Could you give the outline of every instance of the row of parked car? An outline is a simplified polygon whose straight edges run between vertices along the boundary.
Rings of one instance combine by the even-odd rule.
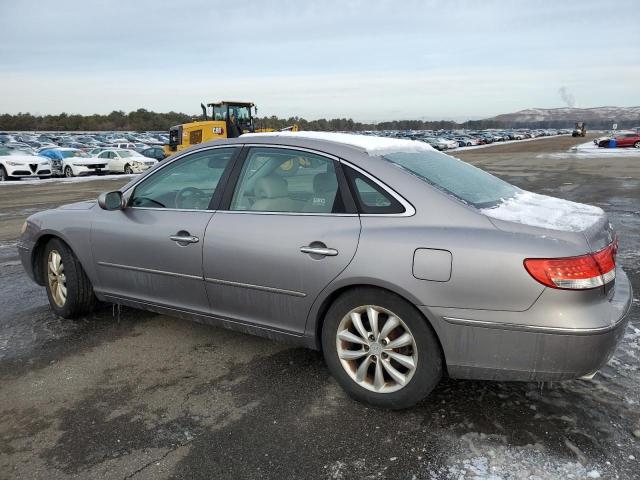
[[[76,134],[61,133],[57,134],[17,133],[0,133],[0,181],[14,178],[63,176],[70,177],[108,173],[118,173],[135,174],[146,170],[165,157],[162,145],[169,142],[167,134],[162,132],[134,133],[123,133],[119,132]],[[366,131],[359,134],[408,139],[425,142],[439,150],[448,150],[500,142],[564,134],[570,134],[571,130],[539,129],[518,129],[504,130],[489,129],[485,130],[452,130]]]
[[[117,173],[136,174],[146,170],[165,157],[162,146],[168,139],[164,134],[91,134],[79,135],[59,134],[61,135],[27,133],[23,134],[0,133],[0,181],[18,178],[46,178],[54,176],[74,177],[84,175],[92,175],[108,173]]]
[[[420,130],[398,131],[393,130],[381,131],[370,131],[360,132],[366,135],[371,135],[395,138],[411,139],[424,142],[439,150],[448,150],[463,147],[468,147],[507,141],[520,140],[545,136],[566,135],[571,134],[571,130],[567,129],[516,129],[506,130],[489,129],[485,130],[439,130],[435,131],[431,130]]]

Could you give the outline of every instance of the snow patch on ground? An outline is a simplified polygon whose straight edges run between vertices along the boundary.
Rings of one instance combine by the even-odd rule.
[[[460,437],[460,443],[463,451],[452,455],[444,465],[436,469],[431,469],[428,474],[430,479],[514,480],[519,479],[538,480],[556,478],[569,479],[600,478],[601,474],[598,465],[584,465],[577,461],[573,461],[553,454],[540,444],[531,444],[520,446],[510,445],[504,437],[499,435],[488,435],[483,433],[471,432]]]
[[[587,142],[573,147],[568,151],[583,156],[635,156],[640,157],[640,149],[631,147],[619,148],[600,148],[592,142]]]
[[[431,146],[421,141],[407,140],[383,137],[342,133],[309,131],[295,132],[284,131],[286,132],[258,133],[251,133],[242,135],[242,137],[255,136],[273,136],[295,138],[306,138],[322,140],[349,145],[364,149],[371,155],[382,155],[390,153],[415,153],[435,150]]]
[[[501,220],[519,223],[532,226],[556,230],[577,232],[583,231],[596,222],[603,216],[604,212],[601,208],[526,191],[521,191],[511,198],[505,200],[496,207],[481,209],[482,213],[490,217]]]

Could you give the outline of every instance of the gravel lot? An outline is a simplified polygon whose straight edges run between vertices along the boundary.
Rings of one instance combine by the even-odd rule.
[[[399,412],[380,411],[348,400],[329,375],[320,354],[263,339],[130,309],[106,307],[89,318],[74,322],[57,319],[49,311],[44,290],[28,281],[18,261],[14,243],[22,220],[29,214],[62,204],[95,197],[101,191],[117,188],[129,179],[120,178],[69,184],[50,182],[39,185],[7,185],[0,187],[0,478],[34,479],[98,478],[102,479],[213,478],[407,478],[428,479],[453,478],[606,478],[637,479],[640,468],[640,313],[637,297],[624,343],[609,364],[591,381],[578,380],[552,384],[479,382],[446,380],[417,408]],[[621,237],[620,259],[636,291],[640,293],[640,157],[591,158],[568,153],[570,147],[586,140],[554,137],[471,150],[454,154],[530,191],[598,205],[607,210]]]

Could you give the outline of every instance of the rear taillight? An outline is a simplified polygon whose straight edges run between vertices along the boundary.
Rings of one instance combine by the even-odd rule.
[[[615,279],[615,263],[618,245],[617,239],[605,248],[595,253],[576,257],[544,259],[525,259],[524,264],[525,268],[533,278],[544,285],[552,288],[567,289],[588,289],[600,287]]]

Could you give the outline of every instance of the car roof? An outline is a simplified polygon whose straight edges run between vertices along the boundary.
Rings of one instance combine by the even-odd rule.
[[[394,152],[401,152],[414,153],[424,151],[433,151],[432,147],[422,142],[411,140],[382,137],[343,133],[307,131],[299,132],[288,132],[282,132],[245,134],[238,138],[239,143],[284,143],[297,146],[306,146],[310,148],[318,148],[325,151],[347,148],[353,149],[376,156]]]

